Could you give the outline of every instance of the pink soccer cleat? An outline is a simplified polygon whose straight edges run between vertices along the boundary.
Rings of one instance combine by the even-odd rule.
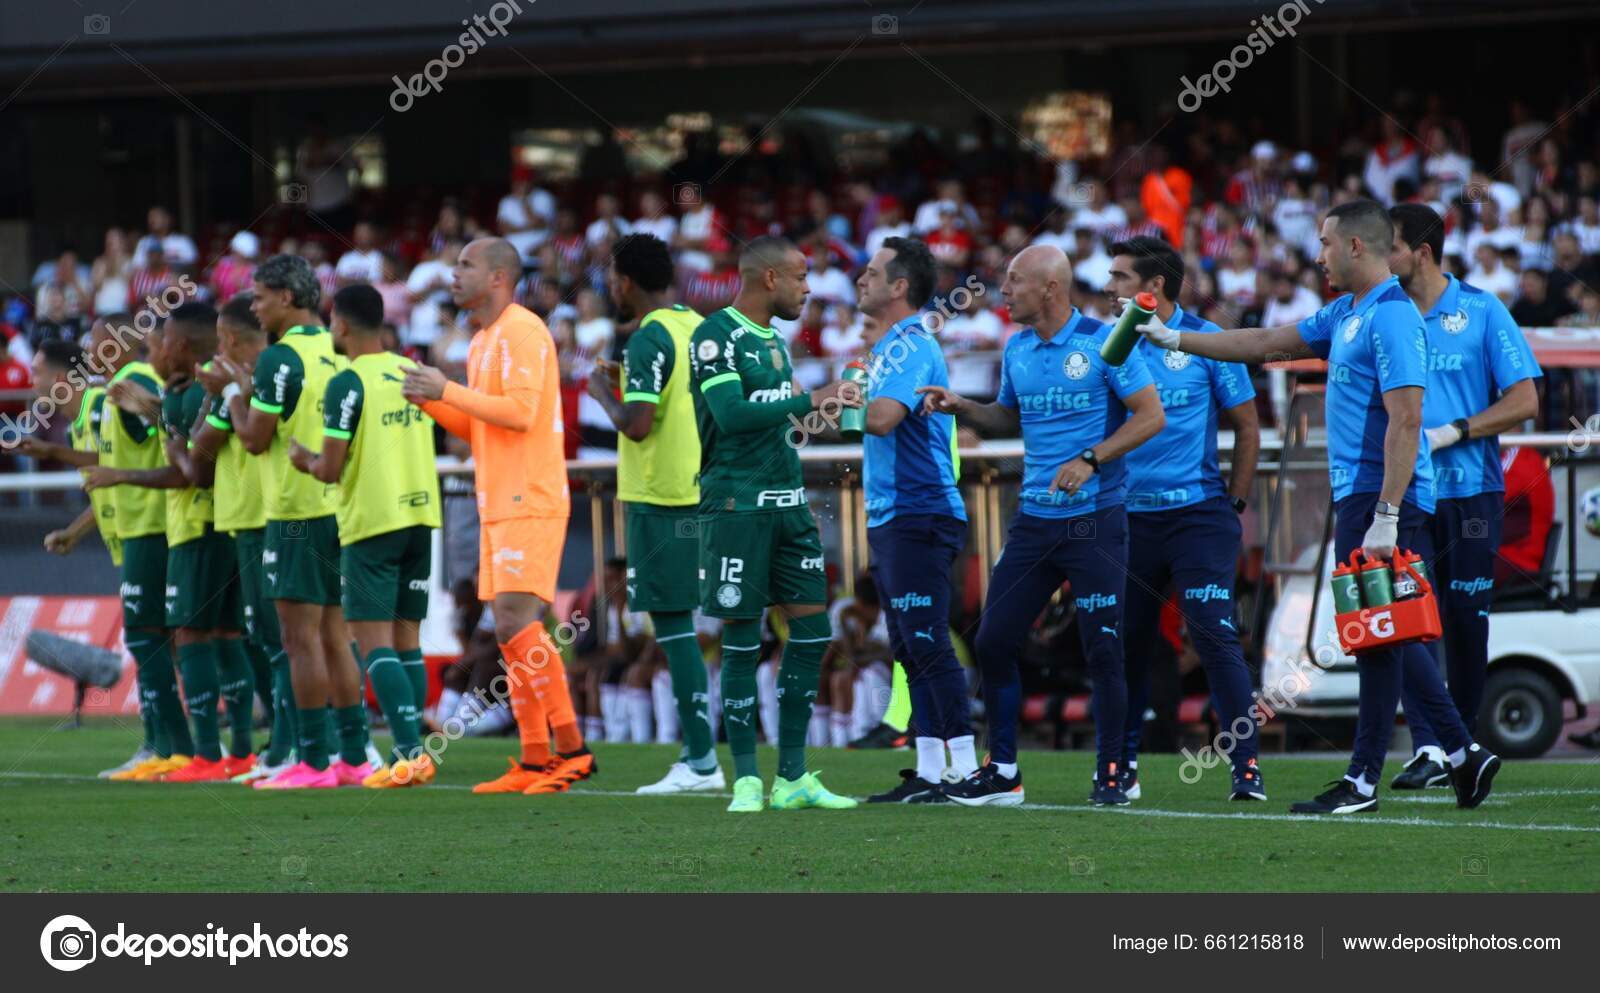
[[[270,779],[258,780],[253,784],[254,788],[267,790],[282,789],[333,788],[340,785],[338,776],[331,765],[328,769],[317,770],[304,762],[299,762]]]
[[[373,765],[369,762],[364,762],[359,765],[352,765],[341,759],[336,759],[331,763],[329,768],[336,776],[338,786],[361,786],[366,778],[372,775],[375,770]]]

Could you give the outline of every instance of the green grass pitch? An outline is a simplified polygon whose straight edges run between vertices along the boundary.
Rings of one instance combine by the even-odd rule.
[[[0,891],[805,891],[1594,891],[1600,888],[1600,764],[1590,762],[1508,763],[1492,796],[1478,811],[1457,810],[1447,789],[1409,796],[1383,791],[1380,812],[1337,821],[1290,817],[1288,803],[1312,795],[1344,769],[1342,758],[1264,758],[1268,804],[1229,804],[1226,769],[1213,769],[1193,786],[1181,784],[1174,756],[1141,757],[1142,799],[1125,811],[1093,810],[1084,803],[1093,756],[1078,753],[1025,752],[1022,762],[1030,805],[1020,809],[864,806],[857,810],[725,814],[726,797],[633,797],[632,789],[661,775],[676,750],[663,746],[597,746],[600,775],[563,796],[471,796],[469,785],[501,772],[514,739],[464,740],[448,745],[436,784],[414,790],[267,794],[235,786],[128,784],[96,781],[94,772],[124,759],[136,743],[126,725],[98,721],[74,732],[40,719],[8,718],[0,726]],[[812,751],[811,763],[832,789],[860,797],[893,784],[909,753]],[[770,778],[776,757],[764,748],[761,767]]]

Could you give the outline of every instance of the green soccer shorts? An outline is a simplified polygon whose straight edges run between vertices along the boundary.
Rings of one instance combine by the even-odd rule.
[[[708,615],[726,619],[758,619],[764,607],[775,604],[826,604],[827,585],[819,530],[808,507],[766,512],[728,512],[700,516],[699,587],[702,608]]]
[[[165,534],[157,533],[123,540],[120,595],[122,600],[124,630],[166,627],[165,595],[168,553]]]
[[[340,554],[340,570],[342,578],[342,607],[345,618],[350,621],[422,620],[427,614],[429,595],[428,582],[431,571],[432,528],[418,525],[372,536],[342,547]]]
[[[238,531],[233,534],[239,566],[240,589],[246,633],[249,640],[270,653],[281,647],[281,635],[275,606],[267,595],[262,562],[265,539],[265,527]]]
[[[699,605],[698,573],[699,565],[699,520],[696,506],[672,507],[642,503],[626,502],[627,593],[628,609],[636,611],[687,612]]]
[[[341,603],[339,568],[340,546],[336,518],[330,514],[322,517],[302,520],[271,520],[267,522],[262,563],[268,598],[329,606]]]
[[[202,631],[244,631],[243,603],[235,542],[227,534],[214,531],[208,523],[201,536],[168,549],[165,609],[167,626]]]

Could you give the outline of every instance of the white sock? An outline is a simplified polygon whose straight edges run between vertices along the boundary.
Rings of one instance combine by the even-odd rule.
[[[627,715],[629,734],[628,740],[634,743],[650,743],[652,735],[652,701],[649,689],[634,687],[624,687],[623,692],[623,699]]]
[[[600,692],[601,704],[601,713],[605,729],[605,740],[609,742],[626,742],[628,733],[627,714],[621,698],[621,688],[616,684],[602,683]]]
[[[584,726],[584,735],[586,740],[605,741],[604,722],[602,718],[598,716],[587,715],[582,718]]]
[[[1018,765],[1015,763],[1002,763],[994,762],[992,763],[1000,774],[1007,778],[1014,778],[1018,773]]]
[[[508,706],[503,704],[497,704],[486,709],[477,718],[471,729],[471,736],[491,736],[496,735],[514,725],[515,721],[514,715]]]
[[[828,747],[831,739],[831,721],[832,711],[831,707],[821,706],[816,706],[813,710],[812,716],[808,726],[807,745],[811,747]]]
[[[1416,750],[1416,756],[1423,756],[1439,764],[1443,765],[1446,760],[1446,756],[1442,748],[1435,746],[1422,746]]]
[[[1365,774],[1361,775],[1363,776],[1353,779],[1349,776],[1343,777],[1349,782],[1353,784],[1358,792],[1364,797],[1370,797],[1374,795],[1375,791],[1375,786],[1366,780]]]
[[[656,744],[672,744],[678,741],[680,729],[676,701],[670,672],[663,670],[655,674],[652,679],[651,692],[654,705],[656,732]]]
[[[957,776],[964,778],[977,769],[977,761],[975,751],[975,740],[973,735],[969,734],[957,738],[949,739],[947,743],[949,748],[951,767]]]
[[[779,707],[777,695],[778,663],[770,661],[759,664],[756,671],[757,701],[758,714],[762,733],[767,743],[775,744],[777,740],[779,721]]]
[[[830,727],[831,745],[836,748],[846,748],[851,738],[852,714],[835,711],[831,716]]]
[[[446,687],[442,689],[435,708],[434,714],[439,723],[454,716],[462,698],[462,694],[457,690]]]
[[[919,736],[915,739],[916,755],[916,771],[919,778],[927,782],[936,783],[940,782],[945,764],[945,751],[944,742],[937,738]]]
[[[1459,768],[1464,763],[1468,749],[1458,749],[1448,755],[1448,762],[1451,767]]]

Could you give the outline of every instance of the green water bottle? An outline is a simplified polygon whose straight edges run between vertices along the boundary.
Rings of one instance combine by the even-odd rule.
[[[866,410],[864,406],[856,408],[845,407],[840,415],[839,426],[840,434],[847,443],[859,442],[864,437]],[[846,364],[842,377],[843,381],[855,383],[861,388],[863,404],[866,400],[865,392],[868,373],[866,366],[858,359]]]
[[[1360,579],[1363,605],[1368,608],[1387,606],[1393,603],[1393,575],[1389,563],[1374,559],[1370,559],[1360,569]]]
[[[1334,605],[1336,614],[1344,614],[1359,610],[1362,606],[1358,570],[1341,567],[1342,571],[1337,571],[1333,574],[1331,586]]]
[[[1155,295],[1142,291],[1130,301],[1114,328],[1102,345],[1100,354],[1103,360],[1113,366],[1121,366],[1141,336],[1136,327],[1146,322],[1154,315],[1157,305]]]

